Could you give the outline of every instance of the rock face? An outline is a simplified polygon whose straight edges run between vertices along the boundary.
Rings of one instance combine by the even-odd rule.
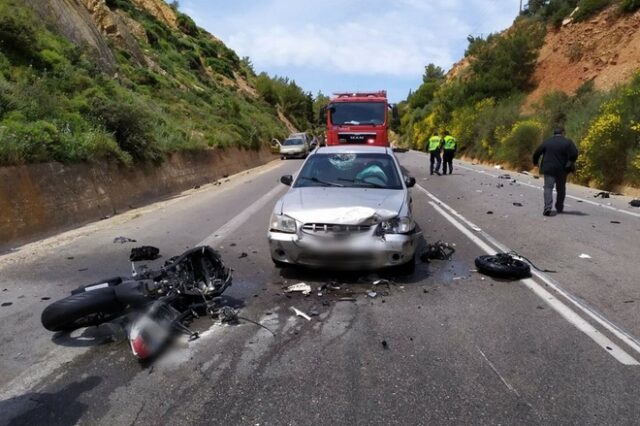
[[[94,18],[80,0],[25,0],[45,22],[55,27],[57,31],[78,45],[84,45],[88,47],[97,63],[105,72],[112,74],[116,72],[116,59]]]
[[[571,95],[585,82],[592,80],[597,89],[610,90],[617,84],[630,80],[640,66],[640,13],[620,16],[615,5],[589,21],[581,22],[569,21],[559,29],[550,29],[540,52],[533,78],[536,88],[528,97],[526,105],[531,106],[546,94],[553,91],[562,91]]]
[[[166,4],[163,0],[131,0],[141,8],[146,10],[158,19],[166,24],[171,27],[176,28],[177,26],[177,18],[176,14],[173,9]]]

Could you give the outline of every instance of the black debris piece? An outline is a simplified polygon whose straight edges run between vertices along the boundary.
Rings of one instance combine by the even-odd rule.
[[[88,268],[82,268],[77,270],[79,271],[77,272],[83,272],[88,271]]]
[[[594,195],[594,198],[601,198],[605,199],[606,198],[610,198],[610,193],[603,191],[600,192]]]
[[[627,300],[622,303],[629,304],[634,303],[634,300]]]
[[[351,297],[343,297],[338,300],[338,301],[345,302],[356,302],[356,299]]]
[[[500,179],[509,179],[509,180],[513,178],[508,174],[504,174],[497,177]]]
[[[5,307],[11,306],[14,303],[10,302],[5,302],[0,305],[0,306]]]
[[[126,237],[121,236],[119,237],[114,238],[113,242],[114,244],[117,243],[122,244],[138,242],[134,239],[133,239]]]
[[[200,189],[202,187],[199,185],[195,185],[194,188],[194,190]]]
[[[521,279],[531,277],[531,269],[528,264],[507,253],[498,253],[495,255],[486,255],[480,256],[475,259],[475,264],[479,272],[492,277],[510,279]]]
[[[435,244],[427,244],[425,251],[421,254],[420,258],[424,263],[429,262],[429,260],[450,260],[452,256],[455,252],[455,248],[451,245],[447,243],[438,240]]]
[[[384,349],[388,349],[389,348],[388,344],[386,340],[382,340],[381,343],[381,344]]]
[[[523,204],[519,202],[513,202],[513,205],[517,207],[523,207]]]
[[[619,221],[613,220],[611,221],[610,222],[610,223],[615,224],[621,224],[621,222]]]
[[[66,260],[72,260],[76,259],[72,256],[70,256],[66,258],[68,259]]]
[[[248,255],[246,252],[242,252],[239,257],[239,259],[245,258],[249,256]]]
[[[640,208],[640,199],[635,199],[629,202],[630,206],[638,208]]]
[[[42,302],[43,301],[46,301],[51,299],[51,297],[41,297]]]
[[[238,244],[235,243],[232,243],[231,242],[230,247],[234,247]]]
[[[129,260],[133,262],[142,261],[149,261],[158,259],[160,251],[158,248],[151,246],[143,246],[139,247],[132,248]]]
[[[494,214],[493,211],[487,211],[487,213],[485,214],[489,215],[493,215]]]
[[[220,308],[218,313],[220,319],[222,323],[231,324],[238,324],[238,312],[234,309],[228,306],[224,306]]]

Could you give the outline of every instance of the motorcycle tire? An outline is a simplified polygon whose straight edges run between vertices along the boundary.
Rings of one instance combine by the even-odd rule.
[[[531,271],[530,266],[526,263],[517,259],[511,259],[508,263],[498,256],[488,255],[476,257],[475,264],[479,272],[483,273],[492,277],[510,279],[521,279],[531,277]]]
[[[72,330],[106,322],[124,310],[124,306],[116,300],[115,291],[111,288],[106,288],[75,294],[55,302],[45,308],[41,316],[41,322],[46,329],[55,332]]]

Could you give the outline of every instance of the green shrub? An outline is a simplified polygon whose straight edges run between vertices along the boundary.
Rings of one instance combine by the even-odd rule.
[[[27,12],[22,10],[14,10],[10,4],[0,5],[0,51],[7,55],[15,61],[25,62],[29,62],[37,58],[38,44],[34,27]]]
[[[505,137],[500,141],[500,145],[496,157],[502,161],[506,162],[517,170],[528,170],[532,164],[532,156],[535,150],[542,142],[543,124],[536,120],[524,120],[516,123]]]
[[[578,4],[578,10],[574,16],[575,21],[582,21],[587,19],[596,14],[606,7],[611,4],[611,0],[581,0]]]
[[[636,11],[636,10],[640,9],[640,0],[622,0],[620,4],[620,8],[623,12],[627,13],[631,13]]]
[[[176,22],[180,30],[184,33],[191,36],[195,37],[199,35],[199,30],[197,26],[193,20],[188,16],[182,13],[178,13]]]

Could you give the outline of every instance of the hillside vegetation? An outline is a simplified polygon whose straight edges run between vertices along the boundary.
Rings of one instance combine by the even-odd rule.
[[[139,162],[161,162],[169,152],[234,146],[254,148],[271,139],[284,137],[288,131],[276,113],[280,107],[295,125],[303,129],[310,124],[313,99],[293,82],[282,78],[272,79],[265,75],[256,76],[248,58],[241,59],[221,42],[197,26],[189,17],[162,3],[175,17],[174,27],[131,0],[107,0],[95,15],[108,22],[101,26],[96,23],[115,59],[115,71],[97,60],[90,50],[60,35],[56,22],[47,22],[22,0],[0,0],[0,166],[53,160],[67,162],[113,158],[127,166]],[[256,93],[255,84],[270,81],[274,87],[269,96]],[[133,35],[126,39],[109,24],[113,21],[126,24],[126,33]]]
[[[539,53],[545,42],[547,33],[562,25],[573,25],[596,18],[605,9],[613,19],[623,19],[640,8],[640,1],[575,0],[530,1],[528,9],[516,19],[512,27],[504,32],[483,38],[470,37],[465,59],[446,76],[442,70],[432,65],[426,66],[422,85],[401,104],[402,121],[401,132],[403,143],[422,150],[426,139],[433,132],[447,129],[457,137],[462,154],[481,160],[506,163],[519,170],[531,168],[531,155],[536,146],[559,125],[565,126],[568,135],[579,144],[581,152],[576,179],[582,183],[612,188],[618,185],[640,185],[640,74],[622,81],[609,90],[598,89],[595,76],[578,82],[572,92],[551,89],[539,95],[534,103],[528,106],[527,98],[537,86],[533,77],[537,70]],[[614,24],[604,20],[600,25],[609,28]],[[551,76],[545,84],[554,85]],[[604,65],[594,72],[603,70]]]

